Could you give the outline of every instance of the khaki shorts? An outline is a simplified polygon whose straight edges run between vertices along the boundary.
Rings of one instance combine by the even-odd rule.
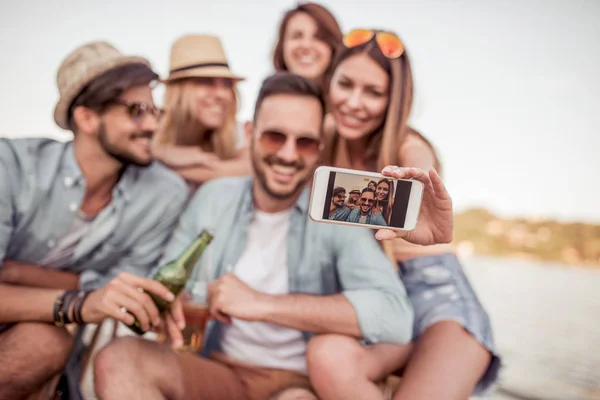
[[[269,398],[287,388],[296,387],[303,387],[310,390],[310,384],[307,376],[294,371],[261,367],[250,365],[233,360],[218,352],[212,353],[209,359],[203,358],[191,353],[180,352],[179,359],[183,376],[185,392],[185,399],[221,400],[228,399],[268,400]]]

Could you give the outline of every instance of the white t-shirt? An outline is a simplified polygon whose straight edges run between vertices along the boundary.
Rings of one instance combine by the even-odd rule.
[[[256,210],[252,221],[249,227],[246,247],[232,272],[249,286],[258,291],[269,294],[289,294],[288,282],[287,249],[287,241],[291,215],[290,211],[275,213],[266,213]],[[306,344],[301,331],[270,323],[242,321],[234,318],[231,325],[225,327],[221,347],[225,354],[235,360],[262,367],[291,370],[306,374],[306,362],[305,358]]]

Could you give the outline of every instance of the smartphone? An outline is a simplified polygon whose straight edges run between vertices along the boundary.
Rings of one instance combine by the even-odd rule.
[[[315,170],[309,208],[309,216],[313,221],[367,227],[378,229],[384,228],[394,230],[414,230],[418,219],[423,191],[423,185],[420,181],[414,180],[395,179],[376,173],[325,166],[321,166]]]

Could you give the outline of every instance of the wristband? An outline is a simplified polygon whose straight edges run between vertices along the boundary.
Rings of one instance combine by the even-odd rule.
[[[87,296],[92,292],[90,291],[80,291],[78,294],[76,302],[74,306],[73,313],[73,317],[75,322],[79,324],[85,324],[85,323],[82,318],[81,312],[82,310],[83,304],[87,298]]]

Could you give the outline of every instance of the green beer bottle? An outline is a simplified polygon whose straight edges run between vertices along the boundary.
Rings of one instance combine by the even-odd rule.
[[[192,243],[178,258],[160,267],[151,278],[163,284],[168,289],[177,297],[185,287],[197,262],[207,247],[213,239],[213,235],[204,229]],[[156,296],[151,293],[148,293],[161,313],[169,309],[170,303],[160,297]],[[139,321],[136,319],[133,324],[128,326],[131,330],[140,335],[146,333],[142,329]]]

